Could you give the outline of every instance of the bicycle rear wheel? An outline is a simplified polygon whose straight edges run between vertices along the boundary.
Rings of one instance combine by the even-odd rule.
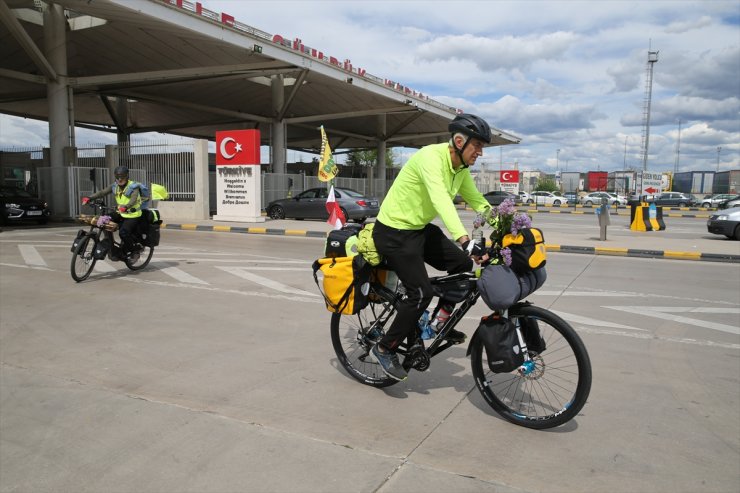
[[[154,249],[153,247],[137,244],[136,247],[135,253],[124,259],[124,262],[129,269],[133,271],[144,269],[149,263],[153,255]]]
[[[534,365],[530,372],[493,373],[489,369],[482,340],[476,337],[471,343],[471,366],[476,385],[488,404],[505,419],[515,424],[534,429],[545,429],[562,425],[577,415],[585,404],[590,392],[592,377],[590,360],[584,344],[573,328],[565,321],[550,311],[530,305],[519,305],[509,309],[509,317],[517,326],[521,326],[521,321],[527,318],[526,324],[536,321],[541,335],[546,343],[546,348],[540,355],[529,350]]]
[[[95,236],[88,235],[80,241],[73,254],[70,268],[72,278],[77,282],[81,282],[88,278],[94,267],[97,260],[93,254],[98,242]]]
[[[370,349],[385,334],[385,330],[389,327],[396,313],[393,303],[389,301],[369,302],[365,308],[355,315],[332,314],[330,328],[332,343],[338,359],[343,368],[354,378],[364,384],[380,388],[389,386],[399,382],[384,373],[380,366],[369,354]]]

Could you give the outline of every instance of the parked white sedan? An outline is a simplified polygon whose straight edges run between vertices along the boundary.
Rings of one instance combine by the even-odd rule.
[[[568,204],[568,199],[558,192],[538,191],[531,193],[530,198],[531,199],[530,203],[535,203],[536,205],[555,206],[564,206]]]

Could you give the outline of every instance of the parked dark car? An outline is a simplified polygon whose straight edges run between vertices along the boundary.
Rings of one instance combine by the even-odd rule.
[[[325,187],[306,190],[294,197],[276,200],[269,203],[266,209],[268,216],[274,219],[294,218],[299,219],[328,219],[329,215],[326,208],[326,201],[329,193]],[[348,221],[353,220],[357,222],[361,222],[370,217],[376,217],[379,211],[379,201],[375,198],[369,198],[352,189],[334,187],[336,200]]]
[[[674,206],[683,207],[696,205],[696,199],[691,195],[678,192],[664,192],[655,197],[652,201],[656,206]]]
[[[34,221],[40,224],[45,224],[48,220],[51,214],[47,202],[32,195],[24,190],[18,188],[5,186],[0,188],[0,220],[4,225],[11,222],[28,221]]]
[[[484,194],[483,195],[486,200],[492,205],[500,205],[505,199],[510,198],[516,205],[521,204],[521,198],[519,195],[511,193],[504,191],[491,191]]]
[[[707,226],[708,232],[715,234],[724,235],[731,239],[740,240],[740,207],[734,207],[726,210],[719,211],[711,215],[707,222]]]

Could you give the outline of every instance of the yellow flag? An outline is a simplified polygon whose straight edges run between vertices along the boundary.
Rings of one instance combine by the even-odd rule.
[[[325,182],[332,180],[338,174],[338,169],[334,161],[327,137],[323,127],[323,126],[320,127],[322,140],[318,173],[319,180]]]

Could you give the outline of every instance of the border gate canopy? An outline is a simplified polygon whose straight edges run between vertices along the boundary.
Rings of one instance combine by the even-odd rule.
[[[269,145],[273,123],[285,122],[287,148],[317,153],[321,145],[318,127],[323,124],[335,148],[375,147],[383,139],[388,146],[418,147],[448,139],[447,124],[457,111],[396,82],[371,75],[347,60],[340,61],[283,34],[270,34],[239,22],[228,14],[208,11],[201,3],[184,0],[56,0],[52,3],[64,8],[65,30],[62,36],[67,73],[62,73],[52,47],[45,46],[52,36],[45,4],[37,0],[0,0],[0,113],[47,121],[51,112],[47,93],[49,82],[69,88],[69,112],[75,126],[124,134],[156,132],[213,140],[217,130],[260,129],[263,145]],[[521,139],[492,127],[494,145],[516,144]],[[378,124],[380,114],[385,116],[384,128]]]

